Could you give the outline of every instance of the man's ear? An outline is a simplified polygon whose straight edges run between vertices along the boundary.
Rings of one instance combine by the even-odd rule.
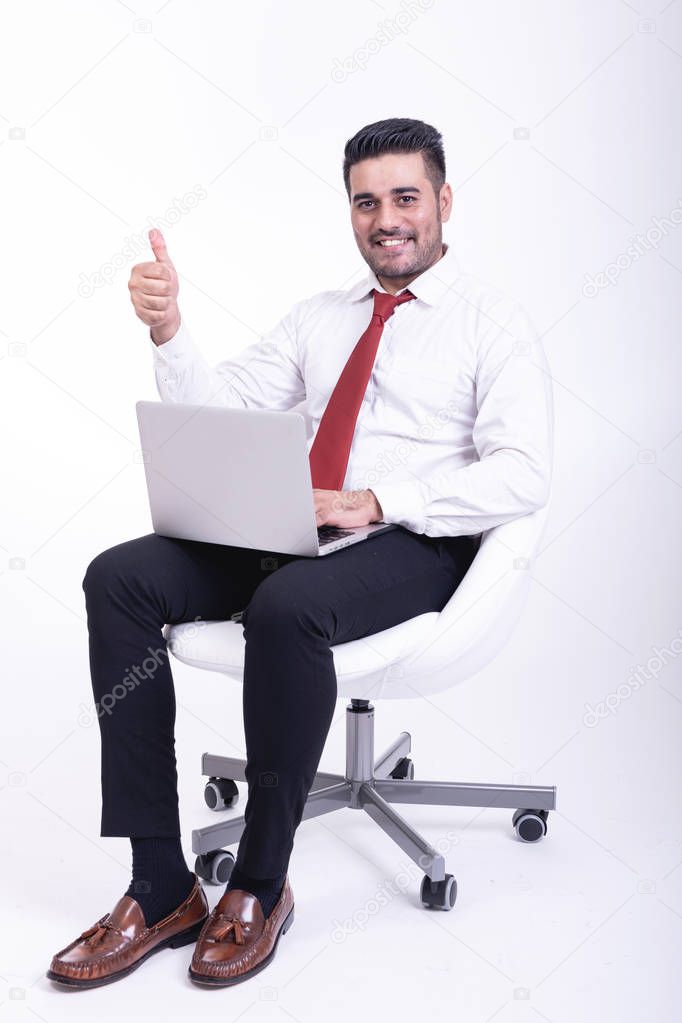
[[[445,222],[449,220],[452,209],[453,199],[453,195],[451,187],[446,181],[441,187],[439,199],[439,203],[441,216],[441,220]]]

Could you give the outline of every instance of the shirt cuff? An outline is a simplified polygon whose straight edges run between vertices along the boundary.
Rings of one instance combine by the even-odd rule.
[[[382,522],[400,525],[416,533],[425,533],[424,501],[418,484],[407,481],[396,483],[382,483],[370,487],[382,509]]]
[[[157,345],[151,337],[151,332],[148,339],[153,351],[155,362],[165,365],[171,365],[189,356],[193,349],[193,343],[184,321],[181,320],[180,327],[173,337],[161,345]]]

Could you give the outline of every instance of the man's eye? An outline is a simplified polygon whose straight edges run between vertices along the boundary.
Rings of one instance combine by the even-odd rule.
[[[399,199],[405,199],[409,200],[408,204],[410,204],[415,201],[416,201],[414,196],[404,195],[399,197]],[[373,202],[373,200],[365,200],[358,203],[359,207],[364,207]]]

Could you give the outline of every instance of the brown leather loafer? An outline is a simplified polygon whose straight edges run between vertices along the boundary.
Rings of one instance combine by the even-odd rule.
[[[151,955],[165,947],[177,948],[195,941],[208,917],[209,912],[208,901],[199,880],[195,873],[195,884],[189,895],[176,910],[152,926],[147,928],[141,907],[135,899],[126,895],[121,897],[114,908],[67,946],[55,954],[46,975],[49,979],[70,987],[89,988],[112,982],[129,974]]]
[[[280,936],[288,930],[294,919],[294,899],[287,875],[279,900],[266,920],[259,901],[252,893],[239,889],[227,890],[214,908],[204,925],[198,938],[188,972],[191,979],[200,984],[219,986],[231,985],[247,979],[267,966],[275,954]]]

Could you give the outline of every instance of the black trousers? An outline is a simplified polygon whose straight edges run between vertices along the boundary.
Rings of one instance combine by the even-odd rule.
[[[91,679],[101,737],[101,836],[180,836],[174,729],[176,704],[169,654],[161,630],[165,623],[226,619],[242,609],[245,647],[243,706],[247,758],[245,824],[236,860],[240,869],[257,878],[271,878],[287,870],[294,839],[333,717],[337,690],[331,646],[378,632],[422,613],[442,610],[465,574],[478,547],[472,537],[431,538],[400,527],[323,557],[312,558],[169,538],[153,533],[118,544],[100,553],[89,564],[82,584],[86,599]]]

